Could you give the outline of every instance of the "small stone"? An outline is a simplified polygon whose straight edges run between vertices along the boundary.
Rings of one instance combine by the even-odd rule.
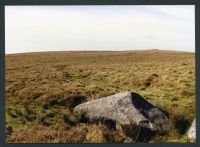
[[[194,119],[191,126],[188,131],[188,138],[192,140],[195,140],[196,138],[196,119]]]

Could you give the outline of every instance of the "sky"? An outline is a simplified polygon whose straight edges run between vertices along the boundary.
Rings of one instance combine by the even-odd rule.
[[[129,50],[152,49],[172,50],[194,52],[195,50],[195,10],[193,5],[170,5],[172,6],[164,5],[126,5],[116,6],[112,5],[102,6],[98,5],[88,6],[83,6],[5,6],[5,50],[6,54],[15,53],[48,51],[64,51],[71,50],[69,51],[82,50],[106,50],[118,51]]]

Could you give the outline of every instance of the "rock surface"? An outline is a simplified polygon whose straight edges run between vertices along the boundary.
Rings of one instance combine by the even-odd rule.
[[[195,140],[196,138],[196,119],[194,119],[190,128],[189,129],[188,134],[188,138],[191,139]]]
[[[130,92],[122,92],[124,93],[120,93],[106,97],[105,97],[88,102],[80,104],[74,108],[74,113],[77,114],[83,118],[85,118],[90,122],[101,120],[109,120],[114,122],[123,126],[129,126],[133,125],[135,126],[139,126],[143,128],[147,128],[153,131],[159,131],[166,130],[166,122],[168,118],[165,112],[159,108],[154,106],[145,100],[143,97],[136,93]]]

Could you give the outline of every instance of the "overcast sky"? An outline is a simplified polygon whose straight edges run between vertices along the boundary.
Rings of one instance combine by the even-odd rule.
[[[10,53],[31,52],[45,51],[86,50],[118,50],[151,49],[177,50],[195,52],[195,27],[194,6],[190,5],[162,6],[161,5],[155,6],[138,6],[131,5],[127,6],[5,6],[5,30],[6,50],[6,54]]]

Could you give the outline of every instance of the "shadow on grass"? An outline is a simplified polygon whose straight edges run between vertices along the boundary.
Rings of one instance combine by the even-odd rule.
[[[186,118],[183,116],[176,116],[174,119],[175,127],[180,135],[181,135],[185,134],[188,129],[190,126],[190,121]]]
[[[85,101],[85,97],[83,96],[78,95],[65,98],[63,95],[59,94],[55,95],[52,95],[51,98],[50,96],[51,100],[45,102],[43,106],[44,109],[49,109],[50,107],[59,106],[63,106],[69,108],[71,110],[76,106],[80,104]]]

